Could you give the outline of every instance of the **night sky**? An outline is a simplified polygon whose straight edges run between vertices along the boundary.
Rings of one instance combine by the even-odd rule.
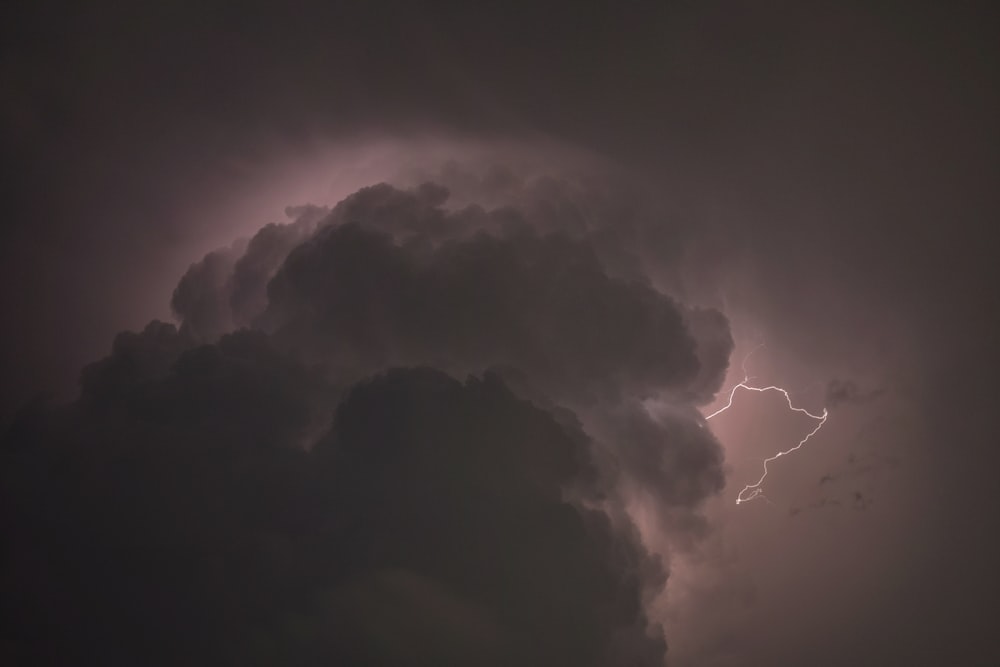
[[[0,11],[0,132],[4,201],[0,241],[0,663],[7,665],[468,665],[750,667],[1000,664],[1000,512],[998,403],[1000,58],[990,3],[676,1],[654,3],[12,2]],[[829,418],[803,447],[770,463],[760,498],[737,505],[740,490],[760,478],[763,459],[793,446],[817,425],[776,392],[735,391],[731,408],[712,417],[746,375],[753,386],[781,386],[795,406]]]

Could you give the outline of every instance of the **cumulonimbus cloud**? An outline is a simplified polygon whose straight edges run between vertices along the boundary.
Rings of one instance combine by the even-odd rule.
[[[69,662],[312,664],[324,661],[391,664],[656,665],[663,661],[665,641],[643,604],[664,587],[664,554],[650,552],[649,531],[684,540],[702,528],[697,510],[723,483],[721,449],[695,411],[721,384],[732,346],[727,323],[717,311],[687,307],[642,280],[609,269],[606,258],[625,256],[593,220],[579,226],[574,207],[547,206],[534,192],[503,206],[448,206],[449,190],[433,183],[405,190],[384,184],[361,190],[334,207],[291,209],[292,223],[273,224],[191,266],[173,295],[181,327],[153,322],[141,333],[120,333],[110,356],[84,370],[80,397],[70,405],[28,409],[4,438],[4,523],[15,542],[3,574],[15,595],[4,601],[5,626],[15,650]],[[47,623],[58,635],[40,642],[29,630]],[[654,522],[644,526],[633,517],[638,504]]]

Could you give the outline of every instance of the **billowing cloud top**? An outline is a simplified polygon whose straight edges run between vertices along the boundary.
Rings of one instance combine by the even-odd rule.
[[[666,643],[643,605],[665,585],[663,554],[650,552],[649,532],[684,540],[699,528],[699,504],[722,487],[721,450],[695,411],[722,382],[732,344],[725,318],[715,311],[685,307],[644,280],[619,277],[602,258],[625,255],[596,223],[579,224],[578,210],[521,198],[514,207],[448,206],[449,190],[432,183],[404,191],[384,184],[360,190],[333,208],[291,208],[292,223],[267,225],[252,238],[207,255],[183,276],[172,299],[181,327],[155,322],[140,333],[120,333],[110,356],[84,370],[80,397],[70,405],[28,408],[3,438],[3,521],[14,546],[5,566],[4,625],[14,654],[69,664],[310,664],[661,665]],[[668,408],[654,415],[644,405],[652,397]],[[653,524],[632,520],[637,503]]]

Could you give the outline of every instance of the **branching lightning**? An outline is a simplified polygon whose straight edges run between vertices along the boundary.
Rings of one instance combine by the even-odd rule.
[[[747,372],[746,364],[752,354],[764,345],[760,344],[745,357],[741,366],[744,373],[744,379],[730,390],[727,404],[705,417],[706,421],[712,419],[732,407],[736,392],[741,389],[761,393],[773,391],[781,393],[784,397],[788,406],[791,411],[803,414],[817,422],[814,428],[794,446],[786,450],[782,450],[763,460],[763,470],[758,480],[754,483],[746,485],[740,492],[736,499],[736,505],[760,498],[767,500],[763,493],[762,485],[768,474],[768,463],[796,451],[806,444],[824,425],[828,417],[828,412],[825,407],[820,414],[814,414],[801,407],[797,407],[793,404],[788,391],[781,387],[772,385],[764,387],[753,386],[749,384],[752,379]]]

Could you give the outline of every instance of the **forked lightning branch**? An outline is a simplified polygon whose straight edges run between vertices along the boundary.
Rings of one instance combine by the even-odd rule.
[[[814,414],[805,409],[794,405],[788,391],[781,387],[773,385],[761,387],[749,384],[751,379],[746,369],[746,363],[752,354],[764,345],[760,344],[743,359],[742,369],[744,373],[744,379],[733,387],[729,393],[727,403],[717,410],[705,416],[706,421],[712,419],[732,407],[736,393],[740,390],[762,393],[767,392],[778,392],[783,395],[790,411],[803,414],[817,422],[814,428],[791,448],[779,451],[773,455],[764,459],[762,473],[755,483],[746,485],[737,496],[736,505],[760,498],[767,499],[763,492],[763,484],[768,474],[768,464],[801,448],[820,430],[827,420],[828,412],[825,407],[820,414]]]

